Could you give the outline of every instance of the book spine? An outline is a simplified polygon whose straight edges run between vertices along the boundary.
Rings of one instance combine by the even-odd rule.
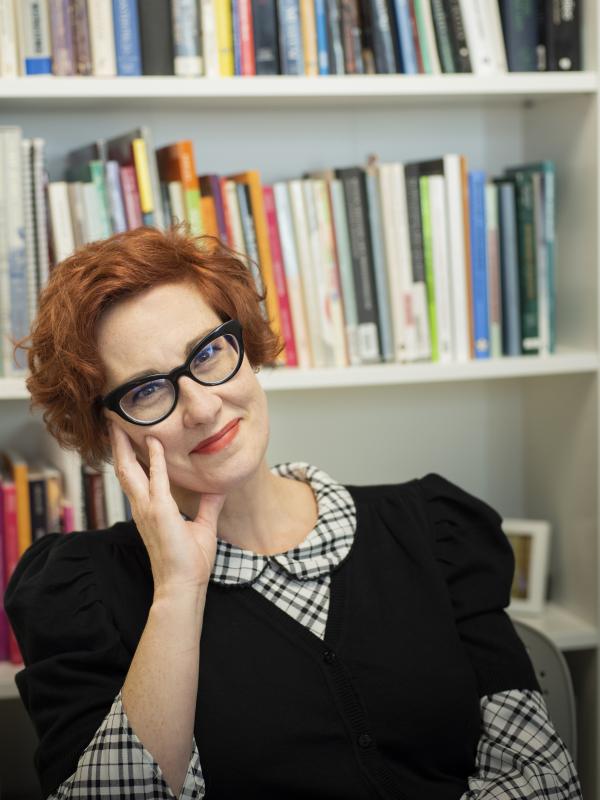
[[[74,532],[76,528],[75,517],[75,512],[73,504],[64,498],[61,502],[61,533],[66,534]]]
[[[338,0],[325,0],[327,15],[327,35],[329,66],[331,74],[344,74],[344,52],[342,44],[342,40],[340,20],[340,9],[338,4]]]
[[[88,3],[88,11],[93,71],[94,76],[101,77],[111,77],[117,74],[113,12],[112,0],[96,0],[92,3]]]
[[[465,249],[465,205],[468,201],[464,191],[462,171],[463,157],[456,155],[446,155],[444,159],[444,174],[446,182],[446,207],[448,223],[448,234],[450,269],[450,287],[452,311],[452,326],[453,356],[455,361],[460,362],[468,361],[471,355],[470,338],[470,302],[467,281],[470,265],[467,260]]]
[[[581,44],[582,22],[582,0],[546,0],[545,8],[546,20],[546,42],[547,70],[570,71],[582,69],[582,53]]]
[[[499,235],[497,189],[493,183],[489,182],[485,185],[487,254],[488,268],[489,314],[490,346],[490,357],[498,357],[502,356],[502,320],[500,259],[499,250]]]
[[[378,191],[376,175],[369,170],[366,175],[367,206],[372,247],[374,280],[379,314],[379,326],[381,342],[382,357],[385,362],[395,361],[395,351],[393,341],[392,321],[387,281],[387,271],[390,266],[386,261],[383,246],[384,236],[381,206]]]
[[[32,536],[32,541],[36,541],[48,533],[47,528],[47,514],[46,495],[45,480],[43,475],[29,475],[29,498]]]
[[[34,319],[37,311],[38,300],[37,281],[37,260],[35,234],[35,218],[33,172],[33,145],[31,139],[23,139],[21,143],[22,186],[24,230],[25,234],[25,248],[27,281],[28,315],[30,321]]]
[[[106,183],[106,189],[109,205],[111,222],[111,226],[114,233],[120,233],[127,230],[127,222],[122,193],[118,162],[113,160],[108,160],[105,165]]]
[[[219,58],[219,49],[217,39],[217,29],[216,8],[213,0],[201,0],[201,23],[202,47],[203,51],[205,75],[208,77],[219,77],[220,73]]]
[[[538,33],[537,0],[500,0],[500,10],[509,71],[537,71],[537,55],[536,50]]]
[[[304,75],[304,55],[302,47],[302,31],[300,23],[300,8],[298,0],[277,0],[277,9],[279,21],[279,50],[281,58],[281,74],[286,75]]]
[[[253,20],[252,13],[252,7],[251,0],[239,0],[240,35],[241,45],[241,74],[245,76],[254,76],[256,71]]]
[[[327,13],[326,0],[314,0],[316,37],[318,74],[321,75],[326,75],[330,74],[329,56],[327,26]]]
[[[92,54],[89,28],[88,7],[87,0],[72,0],[73,6],[73,34],[75,50],[76,71],[78,75],[85,76],[89,76],[93,74]]]
[[[20,74],[18,53],[16,21],[15,17],[13,0],[0,0],[0,77],[16,77]]]
[[[379,361],[381,357],[378,324],[378,313],[372,269],[366,214],[366,188],[364,184],[364,175],[357,171],[339,170],[338,175],[343,183],[352,257],[359,326],[359,350],[361,361],[368,362]]]
[[[424,64],[424,69],[427,74],[439,74],[442,72],[435,37],[435,32],[430,4],[428,0],[413,0],[414,4],[418,31],[418,35]]]
[[[437,46],[442,67],[444,73],[454,73],[457,71],[454,59],[449,27],[444,5],[443,0],[431,0],[431,7]]]
[[[278,30],[276,6],[276,0],[252,0],[252,13],[255,55],[255,67],[257,75],[275,75],[279,73],[279,61]]]
[[[7,616],[4,607],[4,596],[9,578],[7,571],[5,555],[5,544],[4,501],[2,481],[0,475],[0,662],[9,661],[9,625]]]
[[[201,50],[199,8],[197,0],[172,0],[172,22],[174,57],[174,73],[179,76],[190,77],[202,75],[203,69]]]
[[[409,0],[395,0],[395,8],[398,37],[398,44],[401,55],[401,62],[402,72],[406,74],[418,74],[419,71],[417,61],[415,46],[413,38]]]
[[[259,256],[254,221],[251,214],[248,187],[243,184],[237,184],[236,187],[245,243],[245,248],[249,261],[257,292],[262,295],[263,291],[263,282],[259,267]],[[266,319],[266,313],[263,300],[261,303],[261,311]]]
[[[459,0],[443,0],[444,7],[448,24],[456,72],[461,73],[469,73],[472,71],[468,45]]]
[[[358,335],[358,318],[356,296],[354,284],[352,258],[344,197],[344,192],[341,180],[336,178],[330,181],[330,196],[340,284],[342,294],[349,363],[355,365],[360,364],[360,359]]]
[[[231,0],[213,0],[215,11],[215,15],[218,55],[219,73],[220,77],[229,77],[235,75],[234,66],[233,37],[231,5]]]
[[[539,355],[548,355],[550,351],[550,304],[548,274],[548,263],[547,244],[544,220],[545,213],[544,202],[543,176],[542,171],[535,170],[532,175],[533,218],[534,224],[537,279],[538,311],[539,345]]]
[[[141,52],[137,4],[137,0],[113,0],[113,15],[117,74],[123,76],[142,76]]]
[[[99,209],[100,215],[98,219],[99,230],[101,238],[107,238],[113,233],[112,229],[109,211],[109,203],[107,193],[105,170],[104,164],[100,159],[96,159],[90,162],[90,171],[92,182],[95,186],[99,201]]]
[[[443,174],[435,174],[426,176],[428,186],[431,232],[431,242],[435,289],[435,305],[437,324],[439,362],[451,362],[456,349],[453,338],[451,305],[450,266],[448,244],[447,213],[445,197],[446,193],[446,180]]]
[[[52,61],[50,32],[47,3],[40,0],[22,0],[16,6],[18,26],[20,31],[21,53],[24,74],[29,75],[52,74]]]
[[[134,164],[136,172],[140,201],[140,205],[144,221],[144,225],[154,225],[154,213],[156,206],[156,199],[154,197],[150,173],[146,143],[143,138],[137,138],[132,141],[132,148]]]
[[[282,251],[278,227],[273,186],[263,186],[263,193],[265,213],[269,237],[270,248],[272,257],[274,282],[276,286],[282,336],[285,344],[286,360],[286,365],[292,367],[298,366],[298,361],[294,336],[291,311],[284,268]]]
[[[317,40],[315,7],[314,0],[299,0],[300,19],[302,39],[302,48],[304,59],[304,74],[315,77],[318,73],[318,61]]]
[[[537,266],[535,248],[535,234],[533,212],[533,192],[531,175],[524,171],[515,172],[516,188],[518,244],[521,314],[522,354],[537,354],[539,346],[538,293],[537,280]]]
[[[17,506],[16,488],[14,482],[3,480],[0,484],[0,491],[3,497],[3,536],[0,542],[4,548],[4,558],[5,580],[7,584],[15,569],[19,560],[18,529]],[[8,658],[11,663],[17,664],[22,662],[21,654],[16,639],[12,630],[9,625],[8,636]]]
[[[510,356],[520,356],[521,350],[520,312],[517,230],[515,186],[513,182],[499,182],[500,254],[501,278],[502,294],[502,322],[503,354]]]
[[[225,179],[223,192],[229,212],[231,231],[230,243],[234,250],[243,255],[246,255],[245,244],[238,200],[237,195],[235,182],[229,179]]]
[[[72,8],[68,0],[48,0],[49,4],[53,75],[67,76],[76,74],[74,45],[73,40]]]
[[[555,189],[556,178],[554,162],[546,160],[543,164],[544,170],[543,190],[544,206],[544,228],[546,240],[547,262],[547,278],[549,305],[549,344],[550,352],[554,353],[556,349],[556,303],[555,252],[555,229],[556,225],[555,216],[556,212]]]
[[[142,226],[143,222],[138,189],[135,167],[131,165],[120,166],[120,179],[128,230],[131,230]]]
[[[381,241],[385,259],[387,284],[386,289],[386,299],[389,303],[391,323],[393,356],[392,360],[399,362],[406,360],[406,329],[403,304],[404,300],[402,281],[402,271],[400,267],[399,242],[396,233],[401,224],[398,209],[394,203],[392,173],[394,168],[394,164],[378,164],[373,167],[375,173],[374,177],[378,194],[378,202],[381,214]]]
[[[488,358],[490,354],[488,282],[485,189],[486,175],[480,171],[470,171],[469,176],[470,222],[472,265],[473,307],[475,349],[475,358]]]
[[[170,0],[138,0],[138,17],[140,32],[140,42],[142,57],[142,67],[144,75],[175,75],[174,62],[172,13]]]
[[[49,276],[49,265],[50,259],[49,254],[46,192],[47,176],[45,168],[45,141],[40,138],[33,138],[33,170],[36,240],[37,268],[37,295],[46,286]]]
[[[61,532],[60,516],[62,495],[62,477],[57,469],[51,467],[45,468],[45,474],[44,478],[45,482],[46,518],[45,526],[48,533]]]
[[[420,214],[422,227],[423,261],[427,300],[428,317],[431,343],[431,360],[435,362],[439,361],[439,345],[436,306],[436,295],[435,276],[433,262],[433,252],[431,218],[428,181],[426,176],[419,176],[419,185]]]
[[[242,56],[240,9],[240,4],[241,0],[231,0],[232,24],[233,41],[234,63],[234,74],[238,76],[242,74]]]
[[[488,75],[498,72],[490,29],[491,21],[490,17],[484,14],[479,0],[460,0],[460,4],[471,61],[472,69],[475,74]]]

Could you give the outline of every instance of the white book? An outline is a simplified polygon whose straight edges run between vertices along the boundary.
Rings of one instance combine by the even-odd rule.
[[[441,74],[442,70],[438,52],[433,19],[430,2],[428,1],[420,3],[427,49],[430,55],[432,74]]]
[[[548,247],[545,229],[545,213],[544,209],[545,201],[544,194],[543,175],[535,170],[532,174],[532,190],[536,256],[536,264],[538,307],[539,355],[546,355],[550,354],[550,306],[548,266]]]
[[[48,198],[49,214],[55,262],[58,263],[72,254],[75,248],[75,243],[71,219],[67,185],[66,181],[48,183]]]
[[[26,371],[26,354],[20,349],[13,355],[13,342],[28,335],[30,326],[24,209],[22,165],[22,130],[16,126],[4,126],[0,130],[3,143],[4,161],[4,184],[3,191],[6,203],[4,213],[6,220],[5,238],[6,252],[5,276],[3,287],[8,293],[9,316],[4,325],[4,331],[9,333],[10,339],[4,341],[4,371],[6,375],[23,375]]]
[[[340,284],[330,203],[327,183],[324,179],[314,178],[312,182],[313,191],[317,216],[324,270],[323,281],[326,285],[327,299],[327,307],[330,317],[333,336],[333,353],[335,365],[341,367],[349,365],[348,350],[346,340],[344,313]]]
[[[15,6],[20,58],[20,74],[51,74],[51,41],[47,0],[16,0]]]
[[[178,180],[167,182],[171,219],[172,224],[177,224],[181,222],[185,222],[186,218],[185,197],[183,187],[183,183]]]
[[[444,175],[446,182],[446,206],[448,218],[449,253],[450,261],[450,284],[453,313],[453,359],[458,362],[469,361],[471,357],[470,336],[470,327],[469,286],[467,278],[469,266],[465,249],[465,228],[466,222],[464,215],[465,206],[462,157],[458,155],[449,154],[444,156]]]
[[[247,255],[238,196],[235,181],[228,179],[224,183],[225,195],[225,201],[229,211],[232,235],[233,239],[232,246],[234,250],[244,255]]]
[[[48,227],[46,197],[46,191],[47,177],[45,165],[45,140],[35,137],[32,141],[33,155],[32,162],[34,193],[36,237],[37,271],[37,291],[38,295],[47,284],[49,276],[49,264],[50,266],[48,239]]]
[[[319,338],[319,348],[315,356],[315,367],[330,367],[335,365],[333,323],[329,313],[327,284],[325,275],[326,271],[321,245],[321,240],[313,187],[313,179],[302,179],[302,188],[306,215],[307,235],[310,252],[309,268],[311,272],[310,283],[310,289],[317,316],[317,334]]]
[[[340,282],[343,300],[344,317],[346,328],[346,339],[348,350],[348,357],[351,365],[361,364],[359,347],[358,326],[358,315],[357,311],[350,240],[348,228],[343,185],[341,179],[334,178],[329,182],[333,225],[334,229]]]
[[[197,0],[171,0],[171,6],[173,26],[174,66],[174,71],[176,75],[184,77],[200,76],[203,72],[203,66],[200,48],[200,9]]]
[[[79,181],[75,181],[67,183],[67,189],[75,247],[80,247],[88,242],[87,233],[86,214],[83,199],[83,182]]]
[[[91,52],[92,56],[92,72],[95,77],[111,77],[116,76],[117,72],[112,0],[94,0],[88,3],[88,14]]]
[[[114,468],[111,464],[105,464],[102,469],[102,479],[106,522],[107,526],[111,526],[115,524],[126,520],[125,500],[123,491],[118,480],[115,473]]]
[[[306,310],[295,239],[288,187],[285,182],[276,182],[273,186],[276,213],[289,300],[299,368],[309,368],[313,364],[308,330]]]
[[[309,339],[311,347],[312,367],[325,367],[325,359],[322,347],[322,339],[320,331],[320,308],[317,288],[314,284],[314,275],[312,265],[312,258],[302,179],[294,179],[288,183],[299,269],[305,303]]]
[[[399,221],[394,211],[392,197],[392,184],[391,165],[379,163],[375,167],[376,180],[379,195],[382,221],[383,247],[387,269],[387,289],[392,327],[393,361],[401,362],[406,360],[406,332],[405,328],[404,291],[399,262],[398,244],[396,235],[396,231]]]
[[[22,140],[21,146],[22,152],[22,186],[26,264],[28,308],[28,314],[30,322],[36,317],[38,303],[36,250],[35,212],[34,205],[34,192],[32,170],[32,140],[28,138]]]
[[[450,285],[450,263],[448,241],[446,198],[445,178],[439,175],[428,176],[431,223],[432,257],[435,289],[435,303],[439,359],[440,363],[448,363],[452,361],[454,349],[452,343],[452,315]]]
[[[0,77],[4,77],[8,78],[17,77],[20,73],[20,63],[18,48],[18,43],[15,10],[12,0],[0,0]]]
[[[204,71],[206,77],[220,77],[216,16],[214,0],[200,0],[200,7],[202,48],[204,61]]]
[[[82,201],[84,210],[85,230],[85,237],[86,243],[97,241],[104,238],[104,228],[101,215],[101,199],[98,193],[97,187],[94,183],[86,182],[81,182]]]
[[[489,75],[507,71],[506,57],[505,52],[503,57],[498,42],[498,36],[502,36],[497,0],[459,0],[471,63],[473,73],[483,75]]]

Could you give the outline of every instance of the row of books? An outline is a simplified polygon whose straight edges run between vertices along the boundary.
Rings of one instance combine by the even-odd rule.
[[[97,76],[177,75],[194,76],[312,75],[394,73],[417,74],[462,73],[491,74],[509,71],[581,70],[581,0],[390,0],[92,0],[0,0],[0,77],[43,74]]]
[[[16,641],[10,630],[1,602],[7,584],[20,557],[31,544],[49,533],[70,533],[76,528],[73,504],[67,500],[64,494],[63,478],[59,470],[42,459],[28,460],[13,449],[0,453],[0,661],[8,660],[20,664],[21,656]],[[82,467],[82,519],[84,529],[100,529],[131,517],[131,511],[112,468],[108,466],[101,472],[86,466]]]
[[[162,226],[185,220],[194,233],[216,236],[246,259],[259,286],[268,289],[264,313],[286,346],[278,363],[290,367],[335,367],[380,362],[440,361],[449,362],[506,355],[545,354],[555,351],[555,168],[551,161],[514,167],[495,178],[480,170],[469,170],[466,156],[452,154],[412,163],[380,163],[374,156],[367,164],[320,171],[264,186],[256,169],[229,176],[197,173],[192,141],[182,140],[154,150],[148,129],[142,128],[77,149],[68,155],[67,180],[46,182],[42,140],[23,139],[19,128],[0,128],[0,142],[8,135],[12,146],[4,148],[6,184],[4,218],[11,228],[0,240],[12,243],[13,251],[0,252],[0,322],[4,335],[4,374],[22,374],[26,365],[12,362],[9,337],[24,336],[52,264],[65,258],[78,246],[142,224]]]

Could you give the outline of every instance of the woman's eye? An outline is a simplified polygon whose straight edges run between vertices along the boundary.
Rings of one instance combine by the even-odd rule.
[[[205,347],[198,353],[194,359],[194,365],[200,366],[215,358],[217,356],[221,349],[220,345],[217,343],[211,343]]]
[[[132,394],[132,402],[144,401],[150,398],[158,391],[162,388],[156,384],[146,384],[136,389]]]

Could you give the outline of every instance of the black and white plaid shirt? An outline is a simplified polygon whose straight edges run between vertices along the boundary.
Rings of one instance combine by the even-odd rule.
[[[248,584],[323,639],[329,604],[330,573],[350,552],[356,526],[356,514],[353,500],[348,491],[316,467],[303,463],[286,463],[273,468],[276,474],[308,482],[315,494],[318,506],[318,520],[315,528],[301,544],[286,553],[272,556],[257,555],[220,540],[211,580],[226,584]],[[538,691],[512,690],[484,697],[481,701],[482,733],[477,750],[477,772],[468,780],[469,788],[460,800],[581,800],[582,796],[572,760],[549,720],[544,700]],[[174,800],[174,795],[165,781],[160,768],[129,726],[119,692],[109,712],[81,757],[76,771],[47,800],[70,800],[106,797],[115,800]],[[179,795],[180,800],[200,800],[204,795],[204,783],[197,747],[195,742],[184,785]]]

